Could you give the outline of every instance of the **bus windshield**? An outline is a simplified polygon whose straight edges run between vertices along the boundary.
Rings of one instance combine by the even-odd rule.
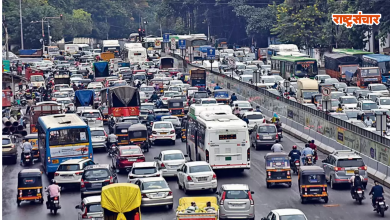
[[[381,69],[382,75],[389,76],[390,76],[390,61],[385,61],[387,62],[382,62],[378,63],[378,67]]]
[[[49,143],[50,146],[59,145],[77,144],[80,143],[88,143],[89,141],[89,136],[87,128],[73,128],[69,129],[57,130],[50,132]]]
[[[379,69],[361,69],[361,76],[364,77],[375,77],[380,76]]]
[[[296,62],[296,67],[295,76],[299,77],[303,77],[307,76],[312,77],[318,74],[317,64],[316,61],[298,61],[300,62]]]

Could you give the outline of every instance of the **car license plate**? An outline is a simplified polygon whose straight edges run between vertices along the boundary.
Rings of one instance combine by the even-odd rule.
[[[92,183],[92,187],[102,187],[102,183]]]
[[[319,189],[310,189],[310,191],[317,192],[315,191],[319,191]]]
[[[230,157],[225,157],[225,161],[231,161],[233,159]]]
[[[164,134],[163,135],[167,134],[167,132],[160,132],[160,134]]]
[[[297,162],[297,163],[294,164],[297,166],[301,165]]]
[[[58,200],[54,200],[54,203],[58,203]]]
[[[354,174],[354,170],[347,170],[346,173],[348,174],[352,174],[353,175]]]
[[[26,159],[26,161],[31,161],[28,159]]]
[[[272,139],[272,137],[268,136],[263,136],[263,139]]]
[[[244,207],[244,205],[238,204],[231,204],[232,207],[239,208]]]
[[[138,159],[136,158],[129,158],[128,161],[136,161]]]
[[[53,160],[52,161],[53,164],[58,164],[59,162],[59,160],[57,159],[55,159]]]
[[[153,197],[151,198],[161,198],[165,196],[162,194],[156,194],[151,196]]]
[[[362,191],[359,191],[356,193],[361,194],[362,194]]]
[[[384,205],[384,202],[379,202],[379,205]]]
[[[281,164],[282,163],[278,162],[274,164],[277,166],[281,166]]]

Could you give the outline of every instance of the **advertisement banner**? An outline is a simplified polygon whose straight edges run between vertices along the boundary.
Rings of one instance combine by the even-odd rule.
[[[88,145],[82,145],[70,146],[64,145],[66,146],[55,146],[50,147],[50,153],[52,158],[61,157],[65,157],[84,156],[88,156],[89,152],[88,151]]]
[[[390,152],[389,148],[381,145],[377,144],[376,149],[376,154],[377,158],[376,159],[380,162],[384,164],[389,165],[390,163],[389,159],[390,157]]]
[[[339,143],[344,145],[344,133],[345,129],[343,128],[338,127],[337,130],[337,142],[339,142]]]

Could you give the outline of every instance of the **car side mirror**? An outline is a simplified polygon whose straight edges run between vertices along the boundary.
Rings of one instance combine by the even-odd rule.
[[[180,170],[182,169],[177,169],[178,172],[182,171]]]
[[[184,156],[185,157],[189,157],[186,153]]]
[[[256,192],[252,191],[251,190],[251,194],[254,194]]]
[[[77,205],[76,207],[75,205],[75,209],[80,209],[81,210],[82,209],[81,205]]]
[[[322,163],[327,163],[327,160],[322,160]]]
[[[160,158],[158,157],[154,157],[155,160],[158,160]]]

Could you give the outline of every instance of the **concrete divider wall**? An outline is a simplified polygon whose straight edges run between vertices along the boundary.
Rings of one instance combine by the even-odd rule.
[[[380,181],[390,187],[390,146],[386,146],[339,126],[316,115],[295,106],[271,97],[267,96],[243,83],[224,75],[209,72],[207,76],[207,87],[212,88],[217,84],[222,87],[230,90],[255,105],[260,105],[263,113],[268,117],[272,117],[274,113],[277,113],[283,124],[284,131],[303,141],[306,141],[314,139],[321,150],[328,154],[336,150],[343,150],[352,149],[361,155],[368,168],[371,177]],[[177,54],[172,56],[182,60]]]

